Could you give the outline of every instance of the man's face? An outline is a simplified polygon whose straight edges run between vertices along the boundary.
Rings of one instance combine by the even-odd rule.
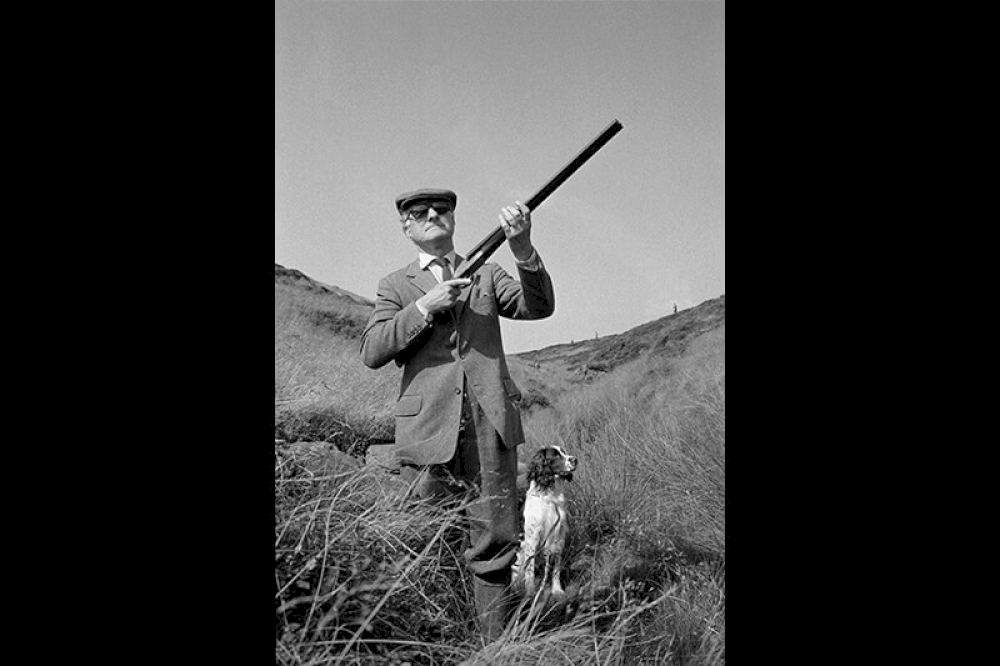
[[[403,221],[404,233],[415,242],[433,241],[445,238],[451,238],[454,232],[455,221],[450,202],[442,200],[418,202],[406,210],[403,215]]]

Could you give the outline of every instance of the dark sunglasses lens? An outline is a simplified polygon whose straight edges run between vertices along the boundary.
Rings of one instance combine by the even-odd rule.
[[[417,220],[423,220],[427,218],[428,212],[432,207],[438,215],[442,215],[451,211],[450,205],[443,203],[436,203],[429,206],[418,206],[411,208],[408,212],[410,216]]]

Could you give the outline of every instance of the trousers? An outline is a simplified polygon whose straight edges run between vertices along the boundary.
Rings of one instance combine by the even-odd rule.
[[[466,564],[472,573],[478,620],[484,636],[492,641],[502,631],[507,613],[515,600],[510,589],[511,567],[516,556],[522,528],[516,493],[517,463],[517,447],[502,448],[499,434],[480,406],[467,381],[464,390],[462,414],[455,454],[448,463],[423,467],[415,486],[415,493],[422,499],[442,502],[469,497],[472,501],[465,509],[469,546],[464,553]]]

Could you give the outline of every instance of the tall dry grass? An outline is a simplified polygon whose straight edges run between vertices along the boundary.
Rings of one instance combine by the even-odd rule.
[[[712,595],[713,584],[678,570],[674,580],[647,578],[645,589],[626,577],[598,586],[595,566],[577,563],[566,598],[557,604],[543,597],[525,600],[500,640],[484,647],[473,623],[474,604],[468,576],[459,557],[463,547],[462,502],[447,509],[414,501],[402,480],[367,467],[328,468],[318,475],[286,444],[275,447],[275,664],[456,664],[483,665],[618,664],[722,663],[721,642],[706,639],[706,624],[719,625],[719,600]]]
[[[468,653],[470,593],[460,571],[458,529],[461,506],[445,510],[407,501],[407,490],[399,480],[367,467],[343,469],[316,476],[296,455],[292,444],[275,449],[275,560],[276,664],[360,664],[401,662],[420,663],[450,663]]]
[[[275,318],[275,438],[291,441],[332,441],[345,450],[353,445],[364,446],[369,440],[383,441],[392,439],[392,406],[398,391],[400,370],[391,364],[377,371],[370,370],[361,363],[358,340],[329,329],[325,318],[316,319],[313,311],[294,302],[276,299]]]
[[[626,525],[632,534],[655,533],[688,546],[710,557],[725,557],[725,393],[724,370],[704,365],[685,365],[676,361],[643,359],[623,366],[594,385],[586,387],[560,401],[556,409],[534,413],[525,420],[529,443],[537,447],[556,442],[581,457],[581,470],[574,478],[573,495],[595,537],[613,529],[618,535]]]
[[[622,366],[594,384],[562,397],[554,410],[535,412],[525,420],[530,448],[556,443],[576,454],[582,462],[568,493],[575,534],[568,557],[574,564],[574,575],[597,586],[631,585],[650,594],[668,587],[672,591],[637,625],[639,629],[622,651],[635,663],[724,663],[725,629],[725,387],[724,352],[713,346],[683,359],[642,358]]]
[[[275,444],[275,661],[280,664],[494,664],[498,665],[557,664],[725,664],[725,358],[712,353],[681,361],[642,360],[618,369],[592,385],[564,394],[551,409],[536,411],[524,420],[529,442],[520,450],[527,456],[537,446],[560,443],[580,458],[580,467],[569,490],[572,537],[567,551],[566,598],[525,600],[503,637],[484,647],[473,623],[474,608],[470,582],[462,563],[462,505],[439,509],[413,500],[403,478],[335,457],[320,466],[293,443]],[[275,432],[281,415],[326,414],[349,426],[358,437],[383,436],[377,421],[387,419],[399,385],[395,368],[381,376],[360,365],[356,344],[323,342],[310,335],[301,315],[289,310],[280,317],[276,308]]]

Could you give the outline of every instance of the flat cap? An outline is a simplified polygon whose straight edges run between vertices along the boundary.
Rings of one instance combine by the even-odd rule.
[[[401,213],[407,208],[420,201],[429,200],[445,200],[450,202],[453,209],[457,206],[457,195],[454,191],[446,189],[429,188],[425,188],[414,191],[403,193],[396,197],[395,201],[398,212]]]

